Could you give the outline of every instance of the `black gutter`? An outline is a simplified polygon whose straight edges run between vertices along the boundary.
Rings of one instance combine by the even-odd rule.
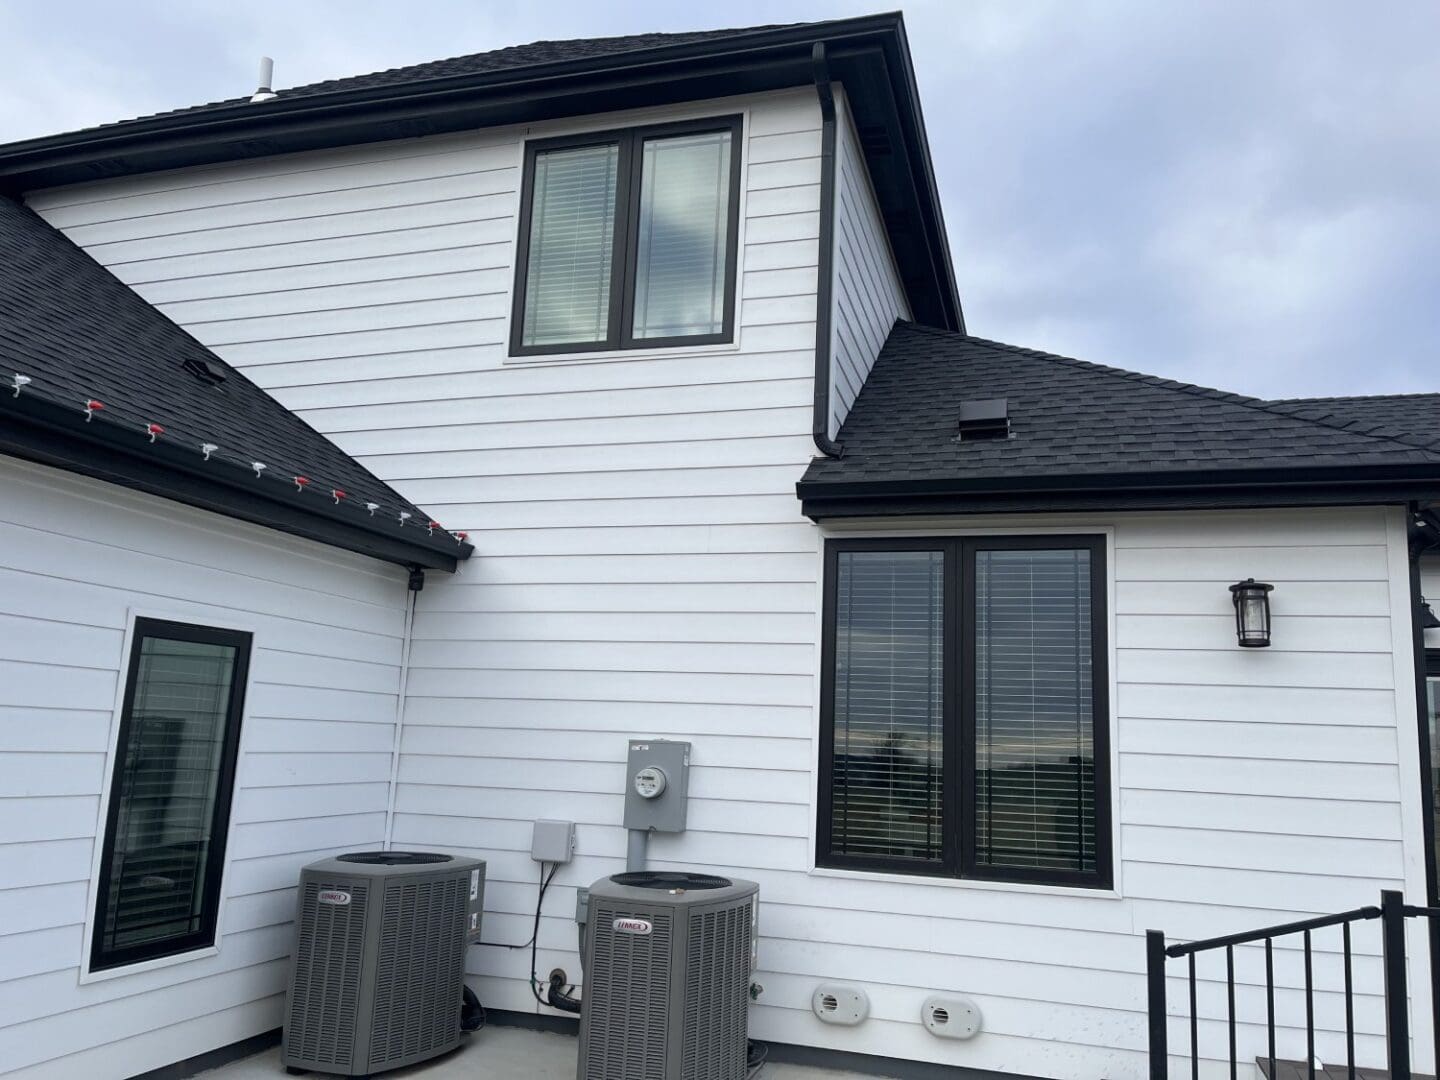
[[[843,456],[843,447],[831,439],[829,433],[832,386],[831,379],[831,350],[834,265],[836,156],[836,113],[824,42],[815,42],[812,51],[812,69],[822,117],[819,248],[817,266],[817,297],[812,418],[812,439],[821,454],[835,459]]]
[[[58,161],[63,151],[76,151],[76,160],[93,161],[97,150],[108,148],[113,152],[142,153],[163,134],[182,135],[192,140],[205,137],[256,137],[266,130],[303,121],[335,120],[343,113],[403,105],[406,116],[417,119],[440,105],[499,91],[523,89],[532,94],[540,91],[538,84],[616,74],[640,77],[642,72],[672,74],[675,67],[694,73],[700,61],[715,61],[738,56],[774,60],[765,55],[801,44],[808,50],[819,35],[833,41],[895,31],[901,17],[896,13],[736,32],[730,36],[566,60],[285,96],[282,88],[276,99],[258,104],[243,98],[16,142],[0,148],[0,179],[14,174],[24,162]]]
[[[804,514],[814,520],[833,518],[991,513],[1149,509],[1204,509],[1290,506],[1392,504],[1440,498],[1440,466],[1423,464],[1385,467],[1339,467],[1296,470],[1268,469],[1193,470],[1187,472],[1027,477],[994,477],[967,481],[939,480],[844,482],[802,481],[796,485]]]
[[[850,88],[857,125],[878,137],[879,149],[864,148],[916,321],[954,330],[964,330],[902,18],[894,13],[784,27],[568,61],[287,96],[283,88],[275,100],[256,104],[239,100],[0,146],[0,194],[19,195],[42,188],[197,165],[512,124],[804,86],[814,83],[812,52],[817,39],[825,41],[832,77]]]
[[[433,537],[414,525],[404,528],[367,517],[360,508],[335,505],[319,493],[297,493],[277,477],[260,481],[239,470],[198,469],[200,459],[193,450],[160,440],[152,445],[144,433],[105,423],[75,423],[75,410],[27,393],[7,403],[5,422],[0,428],[0,452],[101,480],[406,567],[455,571],[459,561],[473,554],[473,547],[439,531]]]

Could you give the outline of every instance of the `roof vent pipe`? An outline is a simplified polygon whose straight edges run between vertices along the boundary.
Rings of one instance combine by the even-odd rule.
[[[252,103],[258,103],[273,100],[278,96],[272,89],[274,60],[269,57],[262,57],[260,61],[258,88],[248,100]]]

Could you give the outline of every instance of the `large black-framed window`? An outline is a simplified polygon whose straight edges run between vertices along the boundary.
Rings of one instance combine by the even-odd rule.
[[[816,862],[821,866],[1108,889],[1112,884],[1105,540],[1093,534],[886,539],[831,539],[825,545],[822,669],[821,772]]]
[[[147,618],[135,620],[104,833],[91,950],[91,970],[109,969],[214,945],[251,641],[250,633]]]
[[[531,141],[526,144],[516,261],[510,352],[515,356],[724,343],[733,341],[739,208],[741,116],[736,115]]]

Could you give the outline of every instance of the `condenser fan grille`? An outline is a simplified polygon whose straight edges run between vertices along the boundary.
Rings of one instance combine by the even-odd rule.
[[[641,871],[624,873],[612,876],[611,880],[618,885],[637,888],[659,890],[681,890],[690,891],[728,888],[734,883],[729,879],[713,875],[677,872]]]
[[[338,856],[338,861],[365,865],[410,866],[438,864],[452,861],[452,856],[437,853],[394,851],[375,851],[344,854]]]

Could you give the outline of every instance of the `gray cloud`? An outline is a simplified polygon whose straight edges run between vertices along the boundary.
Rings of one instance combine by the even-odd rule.
[[[1440,6],[1428,0],[1358,6],[1333,0],[1274,2],[1117,0],[1101,3],[932,0],[907,6],[906,15],[967,318],[973,333],[1211,385],[1271,396],[1440,390],[1440,53]],[[718,12],[655,2],[479,5],[450,0],[408,5],[349,0],[188,4],[135,0],[127,4],[1,5],[0,140],[25,138],[249,92],[260,53],[275,55],[280,87],[533,40],[837,17],[875,9],[857,4],[731,2]]]

